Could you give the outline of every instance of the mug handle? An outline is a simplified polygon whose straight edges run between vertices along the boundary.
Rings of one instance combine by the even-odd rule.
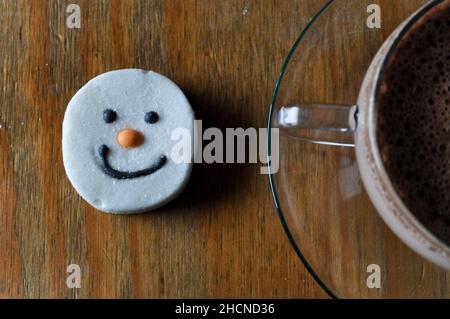
[[[358,106],[322,104],[303,104],[297,105],[282,106],[276,115],[275,120],[275,127],[279,128],[281,133],[290,138],[304,141],[316,144],[329,145],[343,147],[354,147],[354,133],[357,127],[358,110]]]

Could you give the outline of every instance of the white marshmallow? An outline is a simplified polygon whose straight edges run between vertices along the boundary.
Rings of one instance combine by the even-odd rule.
[[[78,193],[90,204],[101,211],[115,213],[138,213],[155,209],[167,203],[179,194],[188,181],[192,167],[192,160],[182,163],[177,163],[171,159],[171,148],[180,141],[171,141],[172,131],[178,128],[186,129],[190,134],[191,141],[193,141],[194,113],[187,99],[179,87],[169,79],[155,72],[132,69],[124,69],[105,73],[91,80],[77,92],[68,105],[64,118],[62,143],[64,164],[67,176]],[[125,148],[118,143],[117,134],[126,128],[141,132],[144,138],[142,145],[132,148]],[[133,177],[132,173],[151,167],[159,163],[156,171],[145,176]],[[118,115],[113,123],[105,123],[104,111],[108,109],[112,110]],[[152,111],[159,115],[159,120],[152,124],[145,122],[145,114]],[[109,150],[105,156],[106,164],[99,151],[101,145],[106,145]],[[115,172],[124,173],[116,176],[104,168],[107,164]],[[187,157],[192,158],[192,146]],[[160,157],[165,157],[166,161],[161,161]]]

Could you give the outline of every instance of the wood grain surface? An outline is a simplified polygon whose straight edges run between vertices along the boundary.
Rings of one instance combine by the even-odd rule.
[[[221,1],[191,0],[142,1],[134,0],[80,0],[74,1],[0,0],[0,62],[2,67],[0,83],[0,297],[89,298],[271,297],[278,298],[327,297],[306,271],[288,241],[275,211],[266,176],[259,174],[259,165],[195,165],[191,180],[183,194],[169,205],[149,214],[130,216],[114,216],[98,212],[81,199],[66,178],[61,155],[61,134],[64,111],[73,94],[92,77],[110,70],[130,67],[154,70],[170,77],[184,90],[204,127],[265,127],[268,107],[275,81],[287,52],[303,27],[324,1],[230,0]],[[78,2],[82,13],[81,29],[68,29],[65,24],[66,5]],[[69,289],[66,285],[66,266],[73,263],[80,265],[82,272],[82,289]]]

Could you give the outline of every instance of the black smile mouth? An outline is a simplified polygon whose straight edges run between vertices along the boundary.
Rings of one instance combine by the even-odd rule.
[[[102,168],[103,172],[109,176],[116,179],[130,179],[137,178],[150,175],[157,171],[164,166],[167,161],[166,156],[162,155],[159,158],[153,165],[146,169],[136,171],[132,172],[125,172],[116,170],[111,167],[107,159],[107,155],[109,151],[109,147],[103,144],[99,147],[98,151],[103,163]]]

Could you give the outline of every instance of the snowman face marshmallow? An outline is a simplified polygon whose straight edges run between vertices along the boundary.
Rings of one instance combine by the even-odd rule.
[[[188,181],[192,167],[192,161],[180,163],[172,161],[170,157],[171,151],[176,142],[171,139],[172,132],[177,129],[187,130],[193,139],[194,114],[183,92],[169,79],[157,73],[134,69],[127,69],[105,73],[91,80],[77,92],[68,105],[63,124],[63,156],[65,169],[71,183],[81,196],[94,207],[105,212],[120,213],[138,213],[148,211],[162,206],[179,194]],[[190,153],[187,157],[192,158],[192,148],[186,148]]]

